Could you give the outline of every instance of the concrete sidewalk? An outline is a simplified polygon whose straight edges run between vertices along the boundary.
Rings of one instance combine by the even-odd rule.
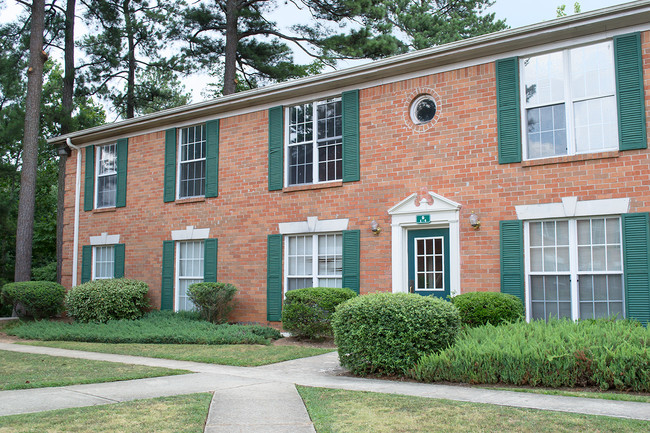
[[[209,391],[215,392],[205,432],[245,431],[250,432],[314,431],[302,401],[295,390],[295,384],[310,386],[397,394],[526,408],[636,419],[650,421],[650,403],[629,402],[491,390],[462,386],[439,385],[348,377],[339,365],[336,352],[259,367],[235,367],[140,357],[104,354],[51,348],[0,343],[0,349],[13,351],[183,369],[195,372],[186,375],[97,384],[0,392],[0,416],[21,413],[27,413],[60,408],[86,406],[147,398]]]

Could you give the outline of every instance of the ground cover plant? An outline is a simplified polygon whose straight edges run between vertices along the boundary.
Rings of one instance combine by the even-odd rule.
[[[203,318],[208,321],[217,324],[226,323],[229,315],[234,306],[233,299],[238,289],[233,284],[214,282],[193,283],[188,289],[187,292],[188,297],[196,307]]]
[[[62,386],[77,384],[96,383],[191,373],[189,371],[100,361],[89,360],[7,351],[0,351],[0,390],[7,390]]]
[[[152,311],[139,320],[112,320],[105,323],[70,323],[45,321],[23,322],[20,325],[4,330],[8,334],[27,339],[42,340],[75,341],[109,343],[144,343],[179,344],[269,344],[271,340],[282,337],[276,329],[254,325],[216,325],[200,319],[197,313],[175,313],[168,311]]]
[[[295,359],[319,355],[335,350],[309,347],[289,346],[254,345],[203,345],[171,344],[116,344],[52,341],[47,342],[30,342],[29,345],[34,345],[95,352],[149,357],[216,364],[248,367],[264,365]]]
[[[350,289],[342,288],[312,287],[288,291],[286,294],[282,310],[282,320],[283,328],[298,338],[317,340],[333,336],[333,332],[331,324],[331,317],[338,305],[357,296],[355,292]]]
[[[451,301],[459,311],[462,323],[467,326],[473,327],[480,326],[490,323],[494,325],[498,325],[502,323],[510,323],[524,319],[524,306],[521,300],[515,296],[503,293],[495,292],[472,292],[454,296]]]
[[[148,285],[141,281],[122,278],[116,279],[103,279],[91,281],[71,288],[66,295],[65,302],[68,316],[79,322],[106,322],[110,320],[131,319],[139,319],[150,308],[147,296],[149,289]]]
[[[552,320],[547,323],[543,321],[523,322],[498,326],[487,325],[482,327],[467,329],[454,346],[422,358],[409,373],[410,377],[423,382],[449,381],[476,384],[491,384],[502,383],[520,386],[566,387],[595,386],[603,390],[613,389],[623,391],[650,392],[650,330],[633,321],[595,320],[574,322],[566,320]]]
[[[49,411],[29,414],[0,417],[0,433],[14,433],[18,432],[33,433],[69,433],[73,432],[84,433],[140,433],[145,432],[168,433],[203,433],[212,394],[208,393],[193,394],[142,400],[97,406]]]
[[[296,386],[304,401],[310,416],[318,433],[391,433],[395,432],[416,433],[444,432],[449,433],[482,432],[521,432],[525,433],[554,432],[566,433],[583,432],[603,433],[610,432],[648,432],[648,422],[644,421],[558,412],[518,408],[389,394],[328,389]]]
[[[21,316],[33,317],[37,319],[46,318],[60,314],[63,310],[63,303],[65,295],[65,288],[58,283],[46,281],[31,281],[27,282],[16,282],[7,284],[3,286],[0,292],[1,302],[11,310],[17,306],[16,312]]]
[[[332,322],[341,365],[358,375],[375,374],[404,374],[424,355],[444,349],[453,344],[460,329],[460,320],[457,309],[449,302],[437,298],[404,293],[377,293],[353,298],[339,306],[332,317]]]

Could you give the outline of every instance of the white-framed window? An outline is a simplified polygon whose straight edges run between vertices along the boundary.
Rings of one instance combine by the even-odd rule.
[[[414,269],[416,278],[415,285],[415,290],[445,291],[444,264],[444,247],[443,245],[444,239],[441,235],[435,237],[417,238],[414,243],[415,265]]]
[[[525,237],[528,314],[529,319],[568,318],[575,320],[608,317],[624,318],[625,314],[623,276],[621,220],[618,216],[599,216],[569,219],[534,221],[527,222],[524,226]]]
[[[285,272],[286,278],[285,287],[286,291],[309,287],[342,287],[342,235],[338,233],[323,234],[285,235]]]
[[[189,241],[180,241],[176,243],[176,267],[177,271],[176,294],[176,311],[187,310],[194,310],[194,304],[187,298],[187,289],[191,284],[203,282],[204,278],[204,240],[193,240]]]
[[[287,166],[285,184],[289,186],[333,181],[342,179],[342,107],[341,97],[295,105],[287,108],[286,123],[287,144],[286,161]]]
[[[103,145],[97,147],[96,168],[97,177],[96,188],[96,199],[95,208],[115,207],[116,203],[117,191],[117,146],[115,142],[111,144]]]
[[[520,60],[520,89],[522,111],[523,137],[523,151],[524,159],[532,159],[606,151],[618,149],[618,131],[613,43],[608,41],[573,48],[522,58]]]
[[[115,249],[113,245],[104,245],[102,246],[94,246],[93,249],[92,274],[92,280],[106,279],[110,279],[114,278],[115,262]]]
[[[205,196],[206,166],[206,124],[202,124],[179,129],[179,142],[178,191],[178,198],[184,198],[201,196]]]

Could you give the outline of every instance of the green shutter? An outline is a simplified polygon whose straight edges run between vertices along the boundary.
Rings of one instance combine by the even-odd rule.
[[[125,271],[125,244],[115,244],[114,247],[114,278],[123,278],[125,274],[124,269]]]
[[[283,175],[283,138],[284,134],[283,115],[283,106],[277,106],[269,109],[268,113],[269,117],[269,146],[268,169],[268,187],[269,191],[282,190],[284,182]]]
[[[127,178],[128,152],[128,139],[125,138],[117,140],[117,182],[116,203],[116,207],[126,207]]]
[[[82,248],[82,254],[81,277],[81,282],[82,284],[91,280],[92,276],[92,245],[84,245]]]
[[[616,70],[616,84],[619,134],[619,150],[645,149],[647,145],[646,138],[646,127],[645,104],[640,34],[634,33],[614,37],[615,66]]]
[[[174,241],[163,241],[162,272],[161,297],[161,310],[173,310],[174,298]]]
[[[84,201],[84,211],[92,211],[94,208],[94,170],[95,166],[94,147],[92,146],[87,146],[85,152],[85,159],[86,157],[85,166],[85,178]]]
[[[218,183],[219,161],[219,119],[215,120],[209,121],[206,124],[206,133],[207,137],[206,142],[206,148],[207,152],[206,161],[206,184],[205,197],[218,197]]]
[[[217,282],[217,261],[218,239],[206,239],[204,242],[204,282]]]
[[[360,177],[359,136],[359,90],[353,90],[342,93],[342,124],[343,128],[342,145],[343,173],[342,180],[345,182],[359,181]]]
[[[267,321],[281,321],[281,316],[283,295],[282,290],[282,235],[277,234],[273,235],[268,235],[267,240]]]
[[[343,242],[342,257],[343,264],[342,273],[342,286],[354,290],[358,295],[360,291],[360,230],[347,230],[342,232],[342,244]]]
[[[638,320],[645,325],[650,321],[650,222],[648,213],[622,214],[623,248],[624,276],[626,307],[626,317]]]
[[[524,265],[523,242],[523,225],[522,221],[515,220],[513,221],[500,221],[500,256],[501,278],[501,292],[513,295],[519,297],[525,306],[524,283]]]
[[[522,158],[521,147],[520,105],[519,90],[518,57],[496,60],[496,76],[497,110],[498,146],[498,160],[500,164],[520,162]]]
[[[176,159],[177,135],[176,128],[172,128],[165,131],[165,143],[164,192],[164,202],[170,202],[175,201],[176,195],[175,186],[176,188]]]

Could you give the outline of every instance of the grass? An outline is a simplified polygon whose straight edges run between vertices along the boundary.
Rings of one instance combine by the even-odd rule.
[[[212,395],[209,393],[194,394],[143,400],[98,406],[50,411],[40,413],[0,417],[0,433],[84,433],[88,432],[99,433],[110,433],[114,432],[127,433],[153,432],[160,433],[202,433]]]
[[[108,382],[191,373],[189,371],[115,363],[111,362],[76,359],[44,355],[31,354],[6,351],[0,351],[0,390],[9,390],[93,383]]]
[[[114,344],[52,341],[50,342],[30,342],[29,345],[33,345],[94,352],[140,356],[215,364],[238,366],[260,366],[295,359],[318,355],[330,352],[335,349],[327,349],[291,346],[237,345],[207,345],[185,344]]]
[[[20,338],[51,341],[75,341],[109,343],[141,343],[176,344],[269,344],[272,339],[281,338],[280,332],[272,328],[255,325],[216,325],[200,319],[198,314],[189,312],[177,313],[169,311],[152,311],[139,320],[116,320],[105,323],[68,323],[43,320],[39,321],[22,322],[18,325],[6,327],[2,330],[10,335],[14,335]]]
[[[541,431],[564,432],[588,431],[593,433],[606,432],[647,432],[650,427],[650,423],[644,421],[518,408],[387,394],[338,390],[297,386],[299,392],[305,402],[308,411],[318,433],[388,433],[399,432],[403,433],[462,432],[495,432],[499,431],[536,433]]]
[[[573,397],[590,398],[610,400],[639,402],[646,403],[650,403],[650,395],[646,394],[639,394],[616,392],[581,391],[567,390],[562,390],[539,388],[499,387],[501,386],[487,387],[484,386],[485,389],[500,390],[519,392],[533,393],[551,395],[557,395]]]

